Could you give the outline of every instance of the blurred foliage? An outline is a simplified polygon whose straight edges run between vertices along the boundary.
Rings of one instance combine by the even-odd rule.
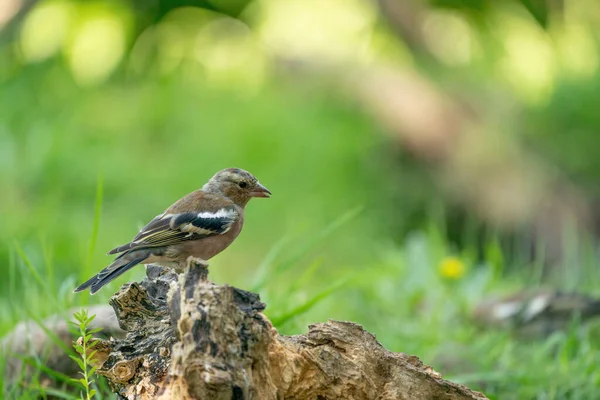
[[[393,29],[398,20],[380,13],[379,2],[364,0],[77,1],[51,0],[34,2],[9,0],[0,10],[0,242],[0,260],[6,272],[0,283],[0,334],[28,316],[40,318],[92,300],[87,294],[72,295],[74,286],[110,261],[104,251],[129,240],[135,230],[178,198],[202,185],[218,169],[235,166],[251,170],[273,193],[272,199],[251,201],[243,234],[231,248],[211,261],[211,280],[257,290],[269,305],[267,311],[284,334],[304,331],[308,323],[329,318],[353,320],[366,326],[388,348],[417,355],[445,376],[484,391],[491,399],[592,399],[600,385],[597,328],[578,326],[533,345],[520,342],[503,331],[480,332],[471,322],[468,314],[486,295],[539,285],[544,260],[530,258],[530,244],[519,240],[512,250],[523,257],[511,257],[501,234],[486,227],[445,192],[434,169],[387,131],[338,80],[353,80],[353,73],[381,65],[422,72],[432,83],[479,113],[486,129],[529,151],[561,176],[566,176],[590,199],[600,198],[600,122],[599,17],[591,0],[539,1],[440,0],[407,2],[415,13],[416,41],[396,35],[414,28]],[[586,253],[568,260],[581,268],[550,284],[593,293],[600,292],[595,238]],[[105,302],[117,285],[144,276],[141,266],[98,294],[92,301]],[[41,391],[32,377],[30,394]]]

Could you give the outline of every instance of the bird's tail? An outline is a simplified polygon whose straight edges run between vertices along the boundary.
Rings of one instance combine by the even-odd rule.
[[[147,259],[151,255],[151,251],[148,249],[140,249],[130,252],[124,253],[115,259],[112,263],[97,274],[76,288],[73,292],[79,292],[91,288],[89,292],[93,295],[104,286],[133,267]]]

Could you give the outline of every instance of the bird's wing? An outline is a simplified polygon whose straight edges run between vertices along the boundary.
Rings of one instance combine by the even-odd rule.
[[[156,217],[149,223],[135,236],[131,242],[111,250],[108,254],[113,254],[140,248],[159,247],[177,244],[189,240],[195,240],[210,236],[218,235],[226,233],[239,218],[239,214],[234,206],[227,206],[212,212],[207,211],[197,212],[164,213]]]

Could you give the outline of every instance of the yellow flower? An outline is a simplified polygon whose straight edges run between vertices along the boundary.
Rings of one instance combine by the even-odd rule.
[[[460,279],[465,273],[466,268],[464,263],[460,259],[456,257],[446,257],[442,259],[439,265],[439,271],[442,277],[449,279],[456,280]]]

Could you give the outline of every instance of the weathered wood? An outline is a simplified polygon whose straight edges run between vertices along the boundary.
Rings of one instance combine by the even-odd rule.
[[[207,270],[196,266],[182,275],[150,265],[146,277],[141,283],[126,284],[111,300],[121,327],[129,332],[123,340],[101,341],[99,373],[107,377],[114,391],[126,399],[250,399],[265,400],[294,399],[298,400],[355,399],[486,399],[483,395],[460,385],[442,379],[440,375],[413,356],[387,351],[373,336],[356,323],[333,321],[311,325],[307,334],[294,336],[281,336],[262,313],[265,308],[258,295],[225,285],[216,285],[206,280]]]

